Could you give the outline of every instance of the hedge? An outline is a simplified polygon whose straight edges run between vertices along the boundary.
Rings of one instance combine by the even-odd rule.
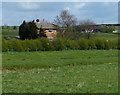
[[[49,41],[47,38],[43,37],[38,39],[32,40],[34,39],[28,40],[20,40],[16,39],[8,40],[2,39],[2,50],[3,52],[10,51],[50,51],[57,50],[55,51],[66,50],[75,50],[77,49],[82,50],[97,49],[102,49],[106,50],[113,49],[120,49],[120,43],[117,43],[120,42],[120,38],[119,41],[117,40],[119,39],[113,40],[97,39],[86,39],[70,40],[62,38],[57,38],[52,41]]]

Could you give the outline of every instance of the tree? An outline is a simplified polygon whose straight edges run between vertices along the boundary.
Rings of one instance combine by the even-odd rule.
[[[59,15],[55,17],[57,18],[54,19],[54,23],[58,26],[58,32],[59,30],[58,37],[64,37],[69,39],[70,37],[70,40],[73,35],[71,35],[74,30],[73,25],[74,27],[77,23],[77,19],[74,14],[73,16],[68,10],[65,10],[61,11]]]
[[[100,26],[101,32],[106,33],[111,33],[116,30],[117,30],[117,27],[115,26],[108,26],[102,25]]]
[[[37,28],[34,22],[28,22],[22,21],[24,22],[20,25],[19,29],[19,33],[20,39],[24,40],[27,39],[34,39],[38,38],[37,35]]]
[[[24,22],[20,25],[19,29],[19,33],[20,39],[24,40],[27,39],[35,39],[41,37],[47,37],[43,29],[42,30],[42,26],[39,30],[37,27],[35,23],[33,22],[35,21],[29,22],[28,22],[22,21]],[[40,32],[38,35],[37,32],[40,31]]]
[[[109,26],[108,31],[110,33],[111,33],[116,30],[118,29],[114,26]]]
[[[68,10],[65,10],[61,11],[61,12],[59,16],[56,16],[55,21],[54,19],[55,24],[56,24],[61,27],[68,27],[76,25],[77,19],[74,15],[70,14]]]
[[[79,32],[84,32],[85,34],[85,38],[89,39],[93,37],[93,33],[92,33],[95,27],[95,22],[91,20],[87,19],[89,20],[85,20],[81,21],[79,27],[77,27],[77,30],[79,30]]]

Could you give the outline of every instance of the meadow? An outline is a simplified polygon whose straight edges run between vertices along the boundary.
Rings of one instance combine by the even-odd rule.
[[[2,31],[2,35],[5,36],[10,36],[11,37],[18,36],[18,30],[16,29],[3,29]]]
[[[92,49],[94,50],[73,50],[51,51],[30,51],[32,52],[26,51],[17,52],[15,51],[10,51],[2,52],[2,92],[5,93],[118,93],[118,50],[114,49],[115,50],[96,50]],[[9,29],[6,28],[2,30],[2,36],[5,37],[9,36],[12,37],[18,36],[18,32],[19,26],[15,29],[12,27]],[[96,33],[96,38],[111,40],[118,39],[118,34],[114,33]]]
[[[120,34],[118,33],[98,33],[96,36],[96,38],[107,39],[118,39],[118,37]]]
[[[3,90],[2,88],[3,93],[117,93],[118,91],[118,50],[66,50],[62,51],[50,51],[30,52],[3,52],[2,56],[3,66],[3,76],[2,74],[3,82],[2,81]]]

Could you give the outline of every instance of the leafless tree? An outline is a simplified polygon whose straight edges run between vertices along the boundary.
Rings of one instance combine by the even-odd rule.
[[[91,20],[87,19],[89,20],[84,20],[80,21],[79,28],[80,32],[82,32],[86,33],[86,38],[89,39],[93,36],[92,34],[94,33],[92,33],[96,26],[95,27],[95,22]]]
[[[91,20],[87,19],[89,20],[84,20],[80,21],[80,25],[83,30],[84,28],[86,32],[89,31],[87,32],[92,32],[92,31],[95,27],[95,22]]]
[[[75,15],[70,14],[68,10],[65,10],[61,11],[61,13],[57,16],[56,17],[54,20],[54,23],[61,27],[68,27],[76,25],[77,21],[77,17],[76,19]]]

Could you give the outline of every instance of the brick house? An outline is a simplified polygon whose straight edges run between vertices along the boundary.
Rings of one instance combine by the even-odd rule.
[[[51,23],[42,21],[38,21],[40,20],[38,18],[35,23],[38,29],[37,32],[38,36],[40,32],[40,28],[42,28],[44,31],[46,35],[49,40],[53,40],[56,36],[57,32],[56,28],[57,30],[57,26]]]

